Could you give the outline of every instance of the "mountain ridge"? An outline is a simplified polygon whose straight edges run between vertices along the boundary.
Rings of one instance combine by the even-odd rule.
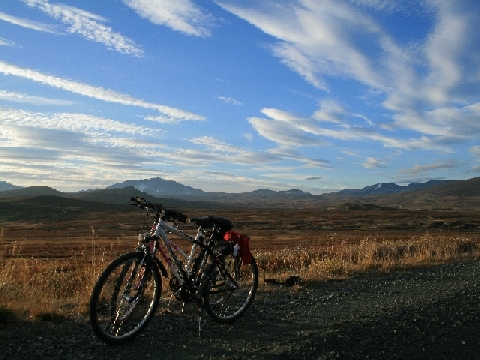
[[[431,180],[424,183],[411,183],[405,186],[402,186],[395,183],[378,183],[373,185],[367,186],[361,189],[348,189],[337,191],[341,195],[361,195],[384,194],[389,194],[406,192],[413,191],[430,187],[449,183],[456,180]]]
[[[130,186],[154,196],[159,195],[177,196],[178,195],[202,195],[205,193],[203,190],[184,185],[173,180],[168,180],[158,177],[153,178],[140,180],[127,180],[121,183],[117,183],[109,186],[104,189],[122,188]]]
[[[249,208],[275,206],[304,207],[321,207],[338,206],[341,202],[372,203],[383,206],[408,207],[416,208],[429,207],[446,207],[448,203],[458,207],[476,207],[475,203],[480,199],[480,177],[467,180],[450,180],[432,181],[420,184],[410,184],[406,186],[400,186],[394,183],[379,183],[359,189],[349,189],[318,195],[313,195],[298,189],[292,189],[284,191],[276,191],[268,189],[259,189],[249,192],[238,193],[206,192],[183,185],[177,182],[155,178],[149,184],[148,179],[128,182],[138,185],[143,190],[152,190],[151,183],[172,185],[175,189],[177,196],[166,190],[162,192],[157,191],[152,194],[147,191],[143,191],[133,186],[122,186],[125,182],[112,185],[104,189],[89,190],[72,193],[63,193],[55,189],[45,186],[36,186],[0,191],[0,199],[24,197],[45,196],[44,195],[72,198],[111,204],[127,204],[131,196],[138,196],[143,197],[154,203],[160,203],[167,207],[201,207],[205,208],[216,207],[239,206]]]
[[[22,188],[21,186],[17,186],[12,184],[5,181],[0,181],[0,191],[12,190],[16,189],[20,189]]]

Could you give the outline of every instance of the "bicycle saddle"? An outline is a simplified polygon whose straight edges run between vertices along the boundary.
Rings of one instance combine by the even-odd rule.
[[[191,217],[190,222],[194,222],[195,224],[204,228],[211,228],[215,226],[216,227],[220,228],[225,231],[228,231],[232,229],[234,225],[232,221],[229,219],[224,217],[210,216],[204,216],[201,218],[192,218]]]

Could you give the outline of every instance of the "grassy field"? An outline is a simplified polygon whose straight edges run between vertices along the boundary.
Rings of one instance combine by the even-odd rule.
[[[260,284],[265,279],[276,279],[280,281],[291,275],[299,276],[304,284],[351,276],[359,272],[375,272],[477,258],[480,254],[480,229],[476,222],[480,215],[478,210],[426,210],[388,209],[358,210],[306,208],[288,209],[278,207],[274,209],[242,210],[182,209],[190,218],[208,214],[225,216],[235,221],[235,229],[252,237],[250,246],[260,268]],[[74,215],[57,209],[29,211],[29,221],[12,220],[0,222],[0,324],[15,319],[49,320],[61,317],[85,316],[91,291],[101,271],[118,255],[136,249],[136,236],[143,222],[143,212],[125,207],[128,211],[120,209],[109,211],[77,211]],[[188,223],[180,227],[192,236],[196,231],[196,226]],[[22,218],[21,210],[15,210],[14,216]],[[31,208],[24,206],[17,209]]]
[[[57,318],[84,316],[87,310],[90,293],[100,273],[113,258],[134,248],[135,243],[133,239],[104,239],[96,237],[93,232],[89,238],[66,239],[61,243],[57,240],[28,239],[16,240],[9,238],[2,238],[0,254],[0,322],[5,323],[13,319],[34,320],[53,320]],[[315,245],[267,246],[252,249],[260,269],[260,284],[264,278],[281,280],[291,275],[299,275],[304,284],[332,279],[349,277],[359,272],[374,272],[434,264],[450,261],[459,261],[478,257],[480,253],[480,240],[477,234],[458,235],[452,234],[431,234],[425,233],[405,239],[392,240],[381,238],[366,237],[352,242],[342,238],[332,239],[332,234],[325,237],[324,241],[317,240]]]

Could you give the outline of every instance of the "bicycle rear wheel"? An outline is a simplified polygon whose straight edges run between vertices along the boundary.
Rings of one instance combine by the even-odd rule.
[[[111,344],[121,344],[133,338],[142,331],[154,315],[157,308],[162,287],[158,268],[153,264],[146,266],[142,266],[143,253],[133,252],[122,255],[113,261],[100,276],[93,290],[90,300],[90,321],[94,332],[103,342]]]
[[[204,288],[204,306],[206,311],[212,319],[220,323],[232,323],[242,316],[252,303],[254,299],[258,284],[258,268],[252,255],[252,264],[243,264],[240,258],[231,254],[226,256],[224,262],[212,264],[207,274],[207,282]]]

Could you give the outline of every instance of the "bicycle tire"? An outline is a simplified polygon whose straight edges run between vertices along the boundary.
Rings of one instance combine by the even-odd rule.
[[[92,292],[90,300],[90,322],[94,332],[102,341],[108,344],[122,344],[134,338],[145,328],[154,315],[158,305],[162,288],[161,278],[157,267],[153,262],[146,266],[142,266],[143,254],[138,252],[130,252],[119,257],[110,263],[100,276]]]
[[[224,262],[212,264],[207,272],[207,277],[203,292],[204,307],[208,315],[217,322],[224,324],[233,323],[244,314],[253,302],[258,285],[258,268],[252,255],[252,264],[243,264],[240,258],[231,254],[226,256]]]

